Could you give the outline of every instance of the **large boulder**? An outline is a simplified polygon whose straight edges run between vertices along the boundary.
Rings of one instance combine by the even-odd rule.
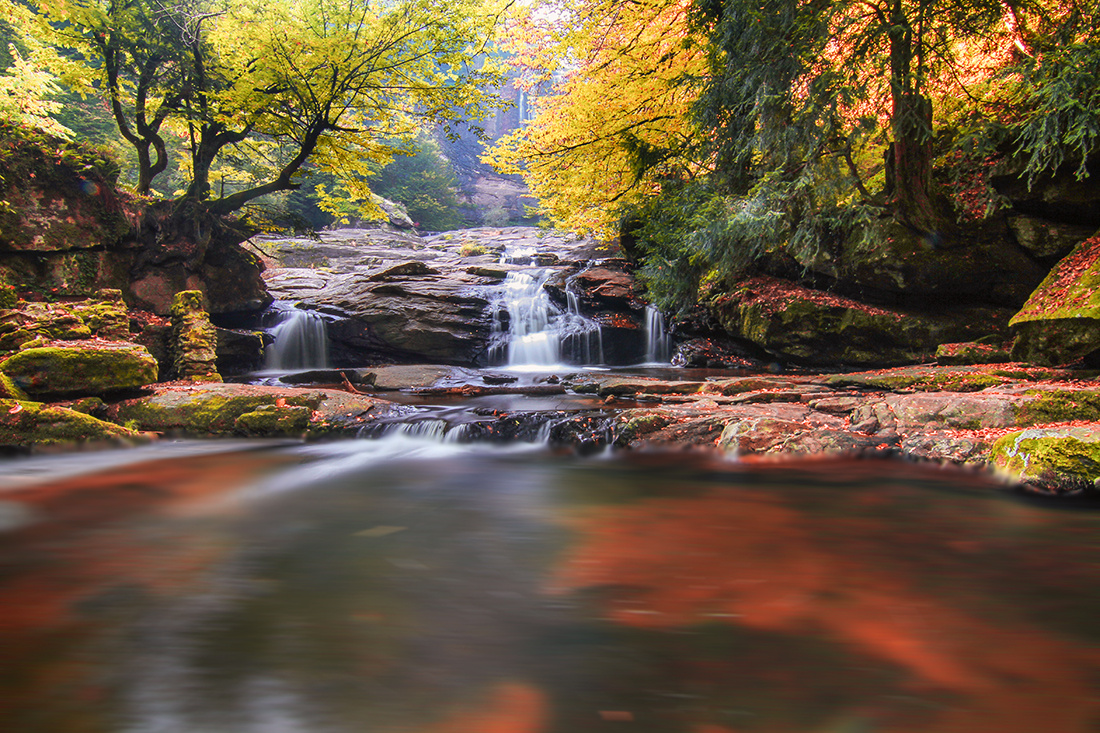
[[[121,401],[107,407],[107,417],[115,422],[135,425],[144,430],[194,437],[235,435],[254,436],[294,436],[319,437],[337,434],[353,435],[365,424],[391,413],[394,405],[368,396],[327,389],[307,389],[236,384],[199,384],[182,391],[164,388],[152,395]]]
[[[913,302],[933,301],[937,303],[979,302],[1018,308],[1046,273],[1015,241],[1003,222],[991,221],[948,232],[924,232],[890,218],[885,218],[874,223],[865,235],[840,241],[832,247],[802,250],[789,248],[798,265],[833,282],[838,291],[881,300],[903,298]]]
[[[1013,357],[1020,360],[1043,365],[1067,364],[1100,351],[1100,234],[1081,243],[1066,257],[1058,263],[1009,323],[1016,334]]]
[[[717,299],[714,304],[715,315],[730,335],[747,340],[780,359],[813,366],[847,365],[862,366],[889,366],[930,361],[939,344],[973,339],[997,333],[1009,314],[998,309],[974,307],[930,313],[884,309],[773,278],[759,277],[745,282],[732,292]]]
[[[0,399],[0,445],[27,447],[102,441],[140,442],[148,440],[148,436],[131,429],[107,422],[71,409],[24,400]]]
[[[21,391],[33,396],[71,396],[108,394],[138,389],[157,382],[158,363],[144,347],[127,342],[77,341],[73,342],[54,342],[50,345],[22,350],[0,363],[0,373],[11,380]]]

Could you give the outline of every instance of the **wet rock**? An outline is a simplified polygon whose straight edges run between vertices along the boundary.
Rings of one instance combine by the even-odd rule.
[[[901,441],[900,448],[903,455],[912,459],[958,464],[983,463],[988,455],[990,447],[990,442],[977,437],[964,437],[953,433],[932,431],[909,436]]]
[[[158,371],[157,362],[147,350],[138,345],[125,342],[82,341],[78,342],[54,342],[47,346],[24,349],[0,364],[0,372],[22,391],[33,396],[64,396],[109,394],[142,388],[157,381]]]
[[[671,365],[681,367],[724,369],[760,369],[765,365],[744,346],[728,340],[703,337],[696,337],[679,344],[671,358]]]
[[[1100,477],[1100,428],[1091,426],[1051,429],[1033,429],[1007,435],[995,442],[991,450],[991,459],[994,466],[1011,480],[1029,483],[1047,491],[1057,492],[1095,490]]]
[[[216,337],[216,370],[218,374],[229,375],[246,374],[260,369],[264,366],[265,348],[270,342],[270,336],[261,331],[215,327]]]
[[[203,306],[203,293],[197,290],[178,292],[172,302],[172,335],[171,350],[173,361],[172,377],[190,381],[220,382],[222,378],[217,371],[217,333]]]
[[[939,344],[983,336],[997,332],[1006,314],[987,308],[970,308],[951,313],[930,314],[887,310],[772,278],[758,277],[743,283],[732,293],[715,301],[715,314],[725,329],[782,359],[809,365],[848,365],[887,366],[928,361]]]
[[[1012,354],[1015,359],[1042,365],[1067,364],[1100,353],[1100,236],[1095,236],[1079,244],[1073,252],[1058,263],[1021,309],[1009,322],[1016,336]]]
[[[143,430],[193,437],[236,435],[265,435],[284,436],[290,432],[312,438],[334,435],[354,435],[362,426],[391,413],[394,405],[367,396],[326,389],[303,389],[233,384],[199,384],[185,388],[158,388],[157,394],[123,401],[108,406],[108,416],[113,422],[137,425]],[[301,414],[308,414],[308,423],[299,430]],[[241,416],[256,413],[238,423]],[[263,432],[265,426],[274,432]]]
[[[92,442],[109,442],[115,444],[129,444],[149,441],[150,437],[134,430],[101,420],[78,411],[59,406],[24,400],[0,399],[0,445],[6,446],[31,447],[53,446]]]

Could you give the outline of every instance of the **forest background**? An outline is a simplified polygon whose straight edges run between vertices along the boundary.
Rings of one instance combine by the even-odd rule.
[[[233,216],[246,232],[299,220],[314,225],[378,213],[371,192],[402,200],[426,229],[460,227],[453,172],[439,151],[507,105],[498,92],[510,83],[532,100],[530,119],[486,154],[499,171],[524,178],[548,222],[574,231],[621,238],[653,300],[669,311],[687,309],[755,270],[808,261],[846,242],[876,243],[901,227],[935,250],[963,247],[1006,202],[988,184],[988,170],[1006,164],[1029,183],[1062,170],[1087,179],[1100,135],[1100,53],[1096,2],[967,0],[593,0],[520,4],[457,0],[341,4],[332,0],[182,0],[46,0],[36,3],[5,0],[0,114],[11,124],[99,147],[121,182],[149,200],[162,225],[201,239]]]

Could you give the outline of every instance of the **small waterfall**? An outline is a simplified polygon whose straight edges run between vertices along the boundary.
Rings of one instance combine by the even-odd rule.
[[[554,271],[541,269],[510,272],[505,279],[494,316],[492,357],[494,361],[513,367],[552,366],[568,363],[584,365],[603,363],[602,341],[599,324],[580,314],[575,294],[567,291],[568,307],[564,313],[551,300],[544,286]]]
[[[652,305],[647,305],[646,310],[646,363],[669,363],[671,356],[671,339],[668,333],[664,318],[660,311]]]
[[[268,330],[274,341],[266,350],[266,369],[283,370],[317,368],[325,368],[329,367],[327,329],[325,321],[318,313],[297,308],[285,303],[278,303],[273,306],[278,316],[278,322]]]

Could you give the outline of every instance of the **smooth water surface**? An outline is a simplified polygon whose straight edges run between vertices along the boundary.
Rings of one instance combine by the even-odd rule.
[[[877,461],[743,465],[669,454],[575,459],[528,446],[495,449],[392,439],[307,446],[236,444],[129,452],[75,471],[78,457],[0,463],[0,730],[24,733],[584,733],[599,731],[654,733],[941,731],[1015,733],[1095,731],[1100,721],[1100,537],[1097,513],[1028,504],[966,474]]]

